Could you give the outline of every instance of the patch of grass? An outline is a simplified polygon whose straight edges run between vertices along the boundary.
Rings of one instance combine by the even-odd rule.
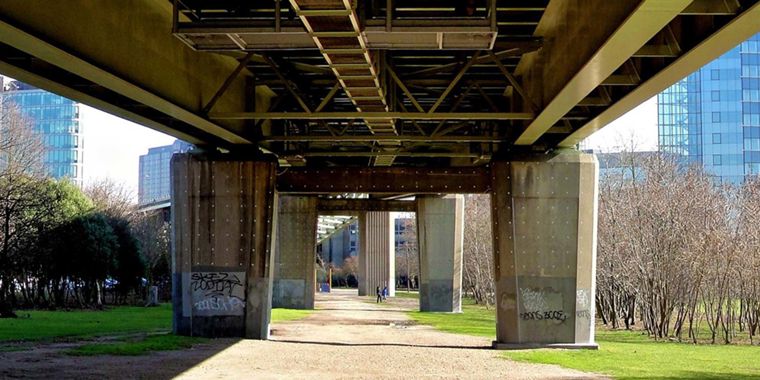
[[[667,341],[655,341],[638,332],[628,331],[611,331],[597,328],[596,340],[600,347],[598,351],[586,350],[537,349],[533,350],[507,351],[503,353],[504,357],[515,360],[534,363],[553,364],[584,371],[606,374],[618,379],[741,379],[760,378],[760,347],[744,345],[697,345]],[[408,312],[417,323],[430,325],[442,331],[472,335],[491,337],[495,337],[495,310],[469,303],[465,304],[461,314]]]
[[[597,340],[601,348],[597,351],[581,350],[555,350],[545,349],[505,352],[503,356],[516,360],[535,363],[555,364],[569,368],[611,375],[617,379],[755,379],[760,378],[760,348],[751,346],[723,345],[697,345],[665,341],[655,341],[640,333],[629,331],[598,331]]]
[[[463,304],[462,313],[449,313],[427,312],[412,311],[407,314],[419,324],[430,325],[439,330],[454,333],[488,337],[495,338],[495,315],[493,310],[481,306],[469,304]]]
[[[412,291],[408,292],[404,290],[396,290],[395,295],[396,298],[404,298],[415,299],[419,299],[419,292],[415,291]]]
[[[162,334],[160,335],[145,336],[138,338],[134,338],[116,342],[107,342],[86,344],[70,350],[66,351],[66,354],[77,356],[85,356],[108,355],[131,356],[143,355],[150,352],[176,350],[189,348],[193,345],[208,340],[203,338],[172,335],[173,334]]]
[[[274,323],[287,321],[298,320],[304,318],[308,316],[314,312],[314,310],[301,310],[295,309],[277,308],[273,308],[271,315],[271,322]]]
[[[76,337],[81,338],[125,333],[165,331],[171,329],[172,317],[171,304],[163,304],[157,307],[115,307],[102,311],[79,310],[75,311],[57,311],[23,310],[17,313],[22,317],[14,319],[0,319],[0,341],[30,341]]]

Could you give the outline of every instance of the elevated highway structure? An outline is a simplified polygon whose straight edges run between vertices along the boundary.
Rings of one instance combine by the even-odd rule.
[[[377,202],[416,195],[420,229],[427,228],[420,247],[446,259],[431,260],[429,291],[447,299],[456,291],[459,202],[442,194],[491,193],[496,285],[498,348],[549,345],[594,347],[593,333],[597,166],[593,157],[572,150],[579,141],[760,30],[760,4],[753,0],[443,0],[439,1],[283,0],[197,0],[71,1],[5,0],[0,3],[0,69],[2,73],[196,144],[204,153],[176,156],[173,167],[175,328],[180,333],[267,338],[275,242],[277,238],[278,197],[304,197],[305,201],[290,201],[287,215],[316,215],[314,197],[346,193],[365,193]],[[313,241],[315,222],[296,224],[291,236],[302,234]],[[365,224],[384,232],[380,217],[366,217]],[[451,227],[432,223],[443,214],[454,215]],[[391,272],[387,264],[368,267],[377,275]],[[305,251],[312,247],[295,244],[286,250]],[[444,260],[452,270],[431,265]]]

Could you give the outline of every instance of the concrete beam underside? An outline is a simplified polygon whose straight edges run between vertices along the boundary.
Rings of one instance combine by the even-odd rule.
[[[173,156],[171,165],[172,179],[172,225],[173,329],[176,334],[210,337],[230,336],[257,339],[268,339],[271,304],[273,244],[276,222],[275,163],[260,161],[231,161],[190,154],[182,154]]]
[[[202,131],[211,133],[233,144],[249,144],[250,140],[245,122],[237,121],[212,122],[201,116],[201,111],[239,63],[233,57],[194,51],[170,33],[172,24],[172,7],[169,1],[138,0],[126,2],[93,2],[85,0],[73,0],[65,2],[52,2],[36,0],[9,0],[0,2],[1,25],[4,31],[0,41],[126,97],[190,124]],[[259,85],[252,96],[252,75],[245,71],[236,77],[212,109],[216,112],[242,112],[268,109],[272,91]],[[62,88],[55,83],[56,78],[43,78],[21,72],[15,72],[19,79],[29,81],[42,88],[60,93],[89,105],[190,141],[203,143],[156,120],[147,120],[122,108],[120,104],[109,104],[85,95],[73,89]]]
[[[460,195],[451,195],[443,198],[435,197],[418,197],[417,202],[417,236],[420,255],[420,311],[451,312],[461,312],[462,262],[464,227],[463,221],[464,211],[464,197]]]
[[[598,164],[594,156],[568,150],[545,162],[496,162],[493,166],[494,189],[492,195],[492,212],[497,312],[497,338],[493,345],[497,348],[530,348],[534,347],[595,348],[594,333],[597,202],[598,192]]]
[[[275,255],[274,280],[272,306],[277,307],[299,309],[313,309],[315,298],[315,270],[317,223],[317,197],[280,196],[279,201],[277,236]]]
[[[368,211],[359,215],[359,242],[360,248],[359,255],[359,287],[358,291],[360,296],[375,295],[376,287],[388,287],[389,296],[395,296],[395,250],[394,246],[395,238],[392,218],[390,212],[382,212]]]

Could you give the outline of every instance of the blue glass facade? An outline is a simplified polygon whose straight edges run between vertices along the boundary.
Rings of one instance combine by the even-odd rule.
[[[138,204],[145,205],[167,201],[170,199],[170,161],[173,154],[185,152],[191,149],[192,145],[177,139],[173,144],[165,146],[150,148],[147,154],[139,157]]]
[[[760,78],[758,74],[760,65],[759,58],[760,33],[758,34],[659,94],[657,98],[658,108],[658,130],[660,150],[682,156],[687,162],[701,164],[709,174],[715,177],[716,182],[741,183],[747,175],[760,175],[760,107],[759,90]]]
[[[83,133],[79,120],[79,106],[76,102],[31,86],[23,83],[14,81],[4,88],[2,94],[3,102],[9,102],[18,107],[22,115],[32,122],[36,130],[41,134],[45,148],[44,164],[49,176],[56,178],[69,177],[77,186],[82,186],[84,149]]]

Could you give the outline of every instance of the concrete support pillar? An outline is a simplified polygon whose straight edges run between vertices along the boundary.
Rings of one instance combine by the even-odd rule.
[[[463,195],[450,195],[445,197],[418,197],[417,202],[417,235],[420,257],[420,311],[453,312],[461,312],[462,265],[464,200]]]
[[[376,287],[388,286],[389,296],[395,296],[395,233],[393,220],[389,212],[368,211],[359,215],[359,242],[360,248],[359,255],[359,296],[375,295]]]
[[[565,151],[547,161],[538,162],[520,161],[492,163],[492,213],[497,311],[497,338],[493,345],[497,348],[555,347],[578,348],[597,348],[594,339],[594,317],[598,180],[598,165],[595,156],[574,151]]]
[[[314,309],[317,216],[317,197],[280,196],[279,201],[277,236],[275,255],[274,279],[272,303],[273,307],[278,307],[300,309]]]
[[[276,222],[275,162],[211,157],[193,154],[180,154],[173,157],[171,162],[172,184],[172,223],[173,329],[176,334],[212,337],[227,336],[268,339],[271,306],[273,239]]]

